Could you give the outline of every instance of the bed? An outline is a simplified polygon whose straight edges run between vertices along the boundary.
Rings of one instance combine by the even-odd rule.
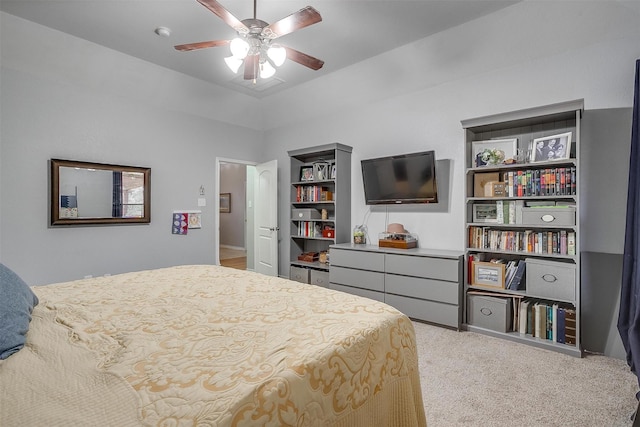
[[[410,319],[386,304],[336,291],[245,271],[210,265],[172,267],[69,282],[31,288],[39,301],[33,308],[24,347],[0,362],[0,426],[66,425],[137,426],[394,426],[426,426],[419,376],[415,335]]]

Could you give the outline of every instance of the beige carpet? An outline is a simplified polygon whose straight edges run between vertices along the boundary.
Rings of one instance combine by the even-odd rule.
[[[636,377],[631,373],[625,361],[608,357],[591,355],[582,359],[470,332],[458,332],[414,321],[418,344],[422,387],[428,427],[458,426],[589,426],[600,427],[631,426],[630,416],[636,408],[635,394],[638,389]]]

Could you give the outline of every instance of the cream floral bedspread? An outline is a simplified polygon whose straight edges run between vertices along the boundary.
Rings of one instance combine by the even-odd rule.
[[[2,425],[32,425],[28,421],[49,420],[52,426],[57,419],[61,425],[115,425],[192,426],[391,426],[426,426],[421,395],[414,330],[409,319],[388,305],[335,291],[244,271],[215,266],[181,266],[43,286],[33,288],[41,302],[35,309],[26,347],[0,365],[3,406]],[[102,417],[100,424],[92,422]]]

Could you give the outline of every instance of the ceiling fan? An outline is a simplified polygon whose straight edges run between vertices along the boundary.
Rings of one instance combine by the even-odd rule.
[[[275,68],[283,64],[286,58],[314,70],[320,69],[325,62],[292,48],[272,43],[277,38],[321,21],[320,13],[312,7],[308,6],[272,24],[256,18],[256,6],[257,0],[254,0],[254,17],[242,20],[238,19],[227,10],[216,0],[196,0],[220,18],[238,33],[238,37],[231,40],[214,40],[174,46],[176,50],[187,51],[220,46],[229,45],[233,55],[224,59],[231,70],[237,73],[240,67],[244,63],[244,80],[256,80],[258,76],[267,78],[275,74]]]

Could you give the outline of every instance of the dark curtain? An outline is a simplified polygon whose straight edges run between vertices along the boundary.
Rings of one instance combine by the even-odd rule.
[[[638,254],[640,254],[640,222],[638,218],[640,211],[640,184],[639,180],[640,162],[640,60],[636,60],[636,66],[630,159],[624,252],[621,294],[618,323],[618,328],[626,353],[628,363],[632,371],[638,376],[638,368],[640,364],[640,275],[638,269]],[[635,396],[640,399],[640,391]]]
[[[112,217],[117,218],[121,218],[123,214],[122,184],[122,172],[114,171],[113,174],[113,185],[112,208]]]

